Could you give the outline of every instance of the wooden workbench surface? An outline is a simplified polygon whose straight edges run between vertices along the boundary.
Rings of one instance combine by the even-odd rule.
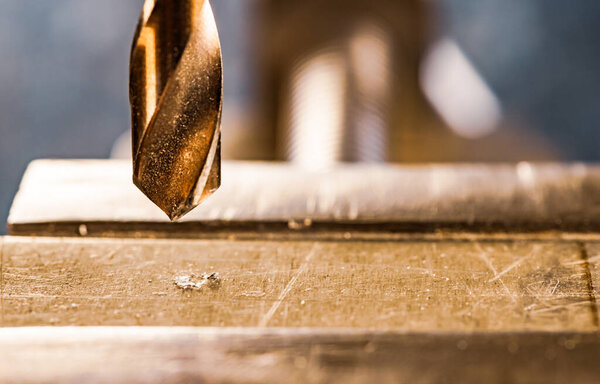
[[[132,239],[22,238],[6,237],[2,247],[2,326],[40,325],[159,325],[264,327],[269,326],[351,328],[411,331],[571,331],[598,331],[597,293],[600,259],[600,242],[579,240],[443,239],[434,240],[310,241],[138,240]],[[201,277],[204,272],[220,274],[220,287],[185,291],[174,284],[176,277],[184,275]]]
[[[600,374],[600,339],[597,302],[600,271],[600,243],[591,235],[566,239],[551,236],[493,237],[454,236],[450,238],[348,239],[341,241],[307,240],[283,241],[107,239],[7,237],[2,240],[0,320],[3,327],[20,327],[0,329],[0,382],[188,382],[195,379],[210,382],[372,382],[561,383],[568,379],[583,383],[595,383]],[[221,285],[186,291],[173,283],[178,276],[195,275],[197,280],[204,272],[219,272]],[[136,326],[124,328],[60,328],[70,326]],[[202,326],[196,329],[171,326]],[[21,327],[54,325],[46,328]]]

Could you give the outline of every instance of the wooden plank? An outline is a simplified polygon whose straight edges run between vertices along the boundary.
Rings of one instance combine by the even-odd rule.
[[[9,233],[15,235],[133,235],[138,234],[201,235],[206,232],[223,231],[229,234],[242,230],[256,233],[306,230],[316,232],[332,229],[371,231],[433,231],[440,228],[527,230],[552,229],[591,231],[600,229],[600,166],[576,164],[450,165],[399,166],[395,165],[343,165],[327,171],[309,171],[282,164],[230,162],[223,163],[223,187],[179,224],[170,224],[163,213],[143,196],[131,183],[130,162],[102,160],[43,160],[33,162],[27,170],[9,216]]]
[[[38,328],[0,329],[0,382],[5,383],[166,383],[280,383],[448,383],[597,383],[600,376],[600,335],[596,333],[520,333],[516,334],[462,333],[415,334],[354,332],[350,331],[259,330],[127,327],[123,328]]]
[[[363,329],[407,331],[598,331],[597,311],[591,299],[590,282],[578,241],[453,241],[225,241],[22,238],[7,237],[4,241],[3,292],[4,326],[43,325],[161,325],[358,328]],[[216,290],[184,291],[173,284],[176,276],[218,271],[223,280]]]

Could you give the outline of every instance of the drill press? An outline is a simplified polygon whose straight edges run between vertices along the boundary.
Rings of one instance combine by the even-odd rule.
[[[414,72],[420,57],[420,38],[405,31],[420,30],[420,1],[378,1],[372,2],[266,1],[264,31],[274,42],[262,52],[268,74],[263,102],[267,123],[256,133],[259,140],[272,139],[266,158],[288,160],[292,163],[223,162],[223,187],[219,190],[222,86],[220,49],[209,1],[145,1],[131,56],[131,98],[133,122],[133,170],[135,183],[160,209],[156,208],[131,185],[131,164],[118,161],[38,161],[29,166],[11,211],[8,237],[0,239],[0,326],[102,326],[0,330],[0,381],[185,382],[192,380],[215,382],[481,382],[483,377],[499,383],[517,377],[522,382],[595,382],[600,370],[596,362],[600,349],[598,310],[600,271],[600,168],[583,164],[530,164],[395,165],[376,163],[405,157],[406,130],[427,129]],[[393,20],[402,12],[406,26],[390,30],[380,20]],[[314,29],[294,38],[294,31],[312,21]],[[215,191],[214,196],[177,222],[165,220],[179,218]],[[391,54],[404,41],[405,56]],[[320,9],[325,19],[312,20],[313,10]],[[343,164],[339,161],[372,161],[376,164]]]

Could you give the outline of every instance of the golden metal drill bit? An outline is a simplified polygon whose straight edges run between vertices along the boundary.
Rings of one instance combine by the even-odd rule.
[[[132,112],[133,180],[140,190],[173,220],[182,217],[215,191],[220,185],[220,132],[222,101],[222,61],[220,43],[212,10],[208,0],[146,0],[135,36],[131,53],[130,74],[130,97]]]

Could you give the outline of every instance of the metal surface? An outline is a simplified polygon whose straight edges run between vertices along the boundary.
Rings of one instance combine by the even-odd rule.
[[[219,383],[482,383],[598,383],[600,344],[597,301],[600,272],[600,242],[505,239],[501,241],[347,241],[203,241],[142,239],[0,238],[0,383],[183,383],[196,382]],[[204,272],[220,274],[220,287],[185,291],[173,281],[183,274],[201,276]],[[174,326],[202,326],[198,328],[163,327]]]
[[[274,127],[278,157],[309,168],[327,168],[341,161],[364,162],[396,161],[400,159],[396,143],[399,132],[428,131],[431,112],[424,110],[426,105],[418,85],[418,68],[427,43],[426,35],[430,6],[418,0],[399,1],[389,0],[362,1],[280,0],[267,0],[262,3],[261,11],[260,39],[263,100],[266,124]]]
[[[60,384],[83,383],[173,383],[300,383],[305,384],[336,383],[417,383],[513,384],[598,383],[600,366],[597,362],[600,351],[600,336],[596,333],[518,333],[514,334],[460,333],[415,334],[285,329],[245,330],[238,329],[137,327],[117,328],[44,328],[0,329],[0,381],[4,383],[55,383]]]
[[[133,173],[134,183],[173,220],[180,218],[213,193],[220,185],[220,126],[222,103],[222,61],[218,33],[210,5],[207,0],[146,0],[134,41],[131,56],[130,96],[132,109]]]
[[[0,251],[3,257],[0,279],[4,280],[0,298],[1,326],[77,325],[81,326],[150,325],[329,328],[406,332],[447,332],[599,331],[597,286],[600,276],[600,240],[525,239],[512,235],[505,239],[455,239],[451,237],[423,240],[400,239],[396,240],[286,240],[262,239],[246,241],[237,239],[217,240],[15,237],[0,238]],[[187,283],[200,283],[206,275],[219,276],[212,283],[185,290]]]
[[[13,205],[9,219],[9,233],[24,235],[78,235],[79,225],[87,225],[88,235],[115,235],[147,233],[165,236],[214,236],[216,231],[225,236],[243,231],[257,238],[274,231],[285,234],[318,234],[351,231],[378,233],[434,232],[440,229],[479,231],[522,231],[553,230],[589,232],[600,229],[600,167],[591,165],[550,163],[546,164],[521,163],[516,165],[428,165],[416,166],[344,164],[328,171],[311,171],[286,164],[246,162],[223,162],[224,185],[212,198],[178,223],[169,223],[162,213],[138,192],[129,181],[130,165],[123,161],[64,160],[41,160],[33,163],[27,171]]]

